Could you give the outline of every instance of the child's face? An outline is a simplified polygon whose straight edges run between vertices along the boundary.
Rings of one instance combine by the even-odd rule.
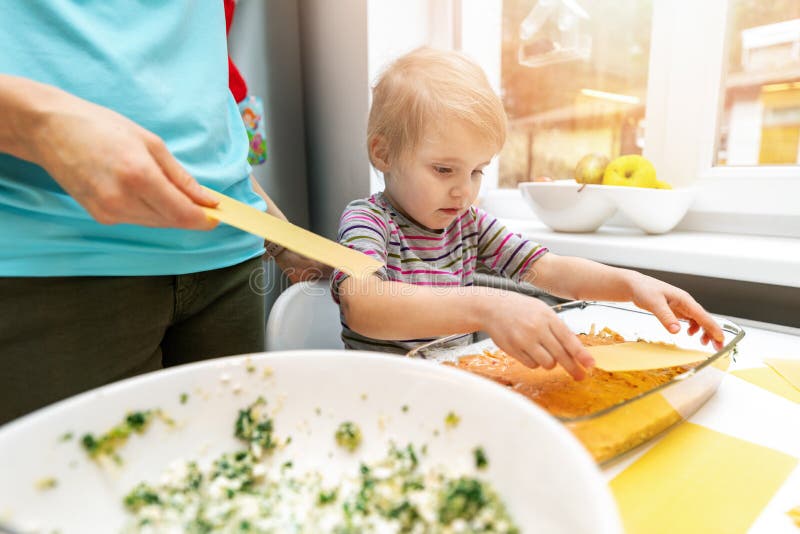
[[[397,209],[417,223],[432,230],[444,229],[469,208],[477,197],[483,175],[483,170],[495,154],[495,148],[468,123],[446,120],[434,130],[427,131],[415,151],[404,155],[384,170],[386,181],[386,194]]]

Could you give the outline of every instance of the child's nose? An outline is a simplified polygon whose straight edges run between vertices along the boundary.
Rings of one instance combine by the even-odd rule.
[[[471,177],[467,175],[466,179],[462,179],[458,181],[458,183],[453,186],[450,191],[452,197],[456,198],[460,198],[468,195],[471,184]]]

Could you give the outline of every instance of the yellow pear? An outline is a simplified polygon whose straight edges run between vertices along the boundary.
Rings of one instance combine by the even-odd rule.
[[[609,163],[609,159],[604,155],[596,153],[592,153],[585,156],[579,161],[575,169],[574,175],[576,182],[586,184],[599,184],[602,182],[605,170]]]

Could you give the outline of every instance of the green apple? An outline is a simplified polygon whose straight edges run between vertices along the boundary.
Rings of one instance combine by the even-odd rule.
[[[607,185],[639,187],[650,188],[656,188],[658,183],[654,166],[645,158],[639,155],[625,155],[614,159],[607,167],[604,174],[602,184]]]
[[[574,177],[578,183],[589,184],[600,184],[603,179],[604,173],[609,163],[609,159],[604,155],[596,153],[592,153],[585,156],[579,161],[575,169]]]

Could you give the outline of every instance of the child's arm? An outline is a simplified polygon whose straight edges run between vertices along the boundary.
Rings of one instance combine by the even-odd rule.
[[[571,299],[590,300],[629,301],[653,313],[670,332],[677,333],[680,329],[678,318],[688,319],[690,323],[689,333],[694,335],[701,327],[704,331],[703,344],[712,341],[717,348],[721,348],[723,337],[722,330],[705,310],[685,291],[635,271],[611,267],[585,259],[558,255],[549,253],[531,265],[522,278],[551,294]]]
[[[484,330],[490,335],[499,348],[529,367],[542,367],[550,369],[559,364],[578,380],[586,374],[581,366],[592,367],[595,361],[569,329],[546,304],[539,300],[515,293],[484,287],[427,287],[381,280],[373,276],[369,280],[345,279],[338,287],[338,296],[346,322],[351,329],[365,336],[378,339],[398,340],[440,336]]]

